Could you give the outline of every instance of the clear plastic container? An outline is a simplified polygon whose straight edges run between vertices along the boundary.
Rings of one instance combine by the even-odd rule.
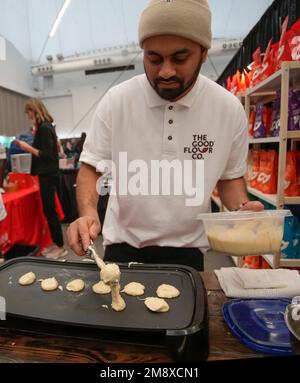
[[[11,155],[11,164],[12,172],[17,173],[29,173],[31,172],[31,168],[32,156],[30,153],[25,153],[23,154],[19,154]]]
[[[280,252],[284,229],[284,218],[291,215],[290,210],[268,210],[259,212],[240,212],[199,214],[197,218],[203,221],[206,234],[212,250],[237,256],[241,256],[267,254],[276,254]]]

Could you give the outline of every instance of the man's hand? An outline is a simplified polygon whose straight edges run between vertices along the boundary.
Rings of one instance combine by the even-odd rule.
[[[238,210],[241,211],[253,211],[258,212],[264,210],[264,206],[261,202],[257,201],[249,201],[245,203],[244,203],[242,207]]]
[[[84,256],[89,246],[91,241],[96,239],[101,229],[101,225],[99,219],[93,216],[84,216],[71,223],[67,231],[67,235],[68,241],[70,247],[77,255]]]

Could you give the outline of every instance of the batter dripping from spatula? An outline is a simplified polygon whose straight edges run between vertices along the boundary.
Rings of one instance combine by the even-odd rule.
[[[106,284],[110,286],[111,290],[112,298],[112,302],[111,307],[116,311],[121,311],[126,308],[126,304],[124,300],[120,294],[120,284],[119,284],[121,272],[119,266],[116,264],[107,264],[100,258],[91,244],[88,249],[88,251],[93,258],[96,262],[100,270],[100,279]]]

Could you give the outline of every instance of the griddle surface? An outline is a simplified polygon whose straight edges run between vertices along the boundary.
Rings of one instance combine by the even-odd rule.
[[[48,322],[50,323],[108,329],[155,331],[186,329],[193,319],[196,292],[192,274],[182,266],[133,265],[129,269],[127,264],[120,264],[121,274],[121,289],[128,283],[133,281],[142,283],[146,287],[144,296],[139,297],[131,297],[122,292],[122,295],[127,305],[126,309],[121,312],[115,312],[111,307],[111,295],[97,295],[92,290],[92,286],[99,281],[99,271],[94,263],[80,263],[53,261],[31,258],[18,258],[4,264],[0,267],[0,295],[6,298],[6,308],[8,317],[10,316]],[[156,288],[163,283],[171,284],[179,289],[181,293],[179,297],[172,299],[166,299],[170,307],[170,311],[166,313],[154,313],[148,310],[143,301],[146,297],[156,296]],[[36,273],[37,280],[55,276],[64,291],[45,292],[41,289],[40,282],[36,282],[32,285],[23,287],[18,284],[19,277],[30,271]],[[84,291],[77,293],[73,293],[66,290],[66,284],[73,279],[82,278],[86,285]],[[101,306],[107,305],[108,309]]]

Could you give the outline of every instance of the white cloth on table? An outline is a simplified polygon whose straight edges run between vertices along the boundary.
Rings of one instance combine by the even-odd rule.
[[[300,295],[300,276],[298,271],[294,270],[281,269],[271,270],[265,270],[243,269],[233,267],[231,268],[223,268],[214,271],[218,279],[222,289],[227,297],[236,298],[291,298],[297,295]]]

